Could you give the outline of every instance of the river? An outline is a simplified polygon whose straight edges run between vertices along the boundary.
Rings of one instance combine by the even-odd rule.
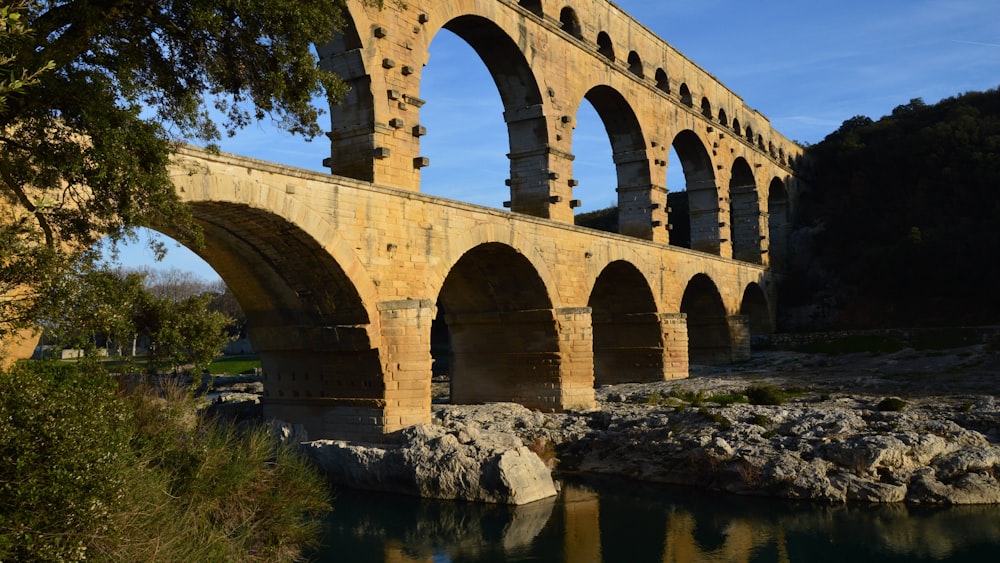
[[[761,498],[735,497],[622,480],[566,478],[559,497],[519,507],[497,506],[421,499],[338,489],[326,528],[323,550],[312,555],[312,561],[363,562],[554,562],[577,563],[600,562],[845,562],[1000,561],[1000,506],[972,506],[940,508],[893,505],[828,505]]]

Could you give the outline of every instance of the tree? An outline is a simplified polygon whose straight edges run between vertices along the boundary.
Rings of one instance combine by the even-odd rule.
[[[102,344],[110,348],[115,347],[121,352],[123,347],[132,345],[136,336],[135,320],[145,302],[144,275],[140,273],[113,270],[103,265],[95,265],[91,260],[82,260],[77,262],[72,270],[56,279],[49,287],[43,300],[44,310],[39,314],[46,331],[46,338],[61,347],[79,348],[89,352]]]
[[[209,112],[212,107],[222,115],[221,128],[228,133],[269,115],[286,130],[310,139],[321,133],[312,99],[324,93],[332,103],[345,93],[345,85],[333,74],[319,68],[313,44],[328,41],[343,25],[344,0],[15,0],[0,11],[0,106],[0,270],[0,338],[32,322],[39,293],[75,256],[105,234],[127,237],[132,227],[168,220],[184,243],[197,244],[199,233],[172,188],[166,165],[179,140],[212,141],[220,139],[220,126]]]
[[[146,292],[144,302],[136,321],[136,330],[149,337],[149,370],[154,371],[165,369],[174,369],[179,365],[191,364],[196,372],[206,369],[211,362],[221,354],[222,349],[230,339],[226,329],[233,321],[229,316],[208,309],[214,297],[210,294],[193,295],[177,300],[167,297],[162,297]]]

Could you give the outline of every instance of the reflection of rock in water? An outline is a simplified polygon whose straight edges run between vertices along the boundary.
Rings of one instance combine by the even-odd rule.
[[[346,554],[337,549],[338,544],[360,543],[383,544],[385,551],[375,560],[418,561],[428,560],[444,548],[452,558],[466,558],[479,561],[502,560],[506,554],[528,546],[547,524],[556,502],[555,497],[520,506],[499,505],[429,500],[344,490],[334,500],[334,523],[327,534],[331,560],[363,560],[365,554]],[[337,537],[352,536],[350,540],[339,543]]]

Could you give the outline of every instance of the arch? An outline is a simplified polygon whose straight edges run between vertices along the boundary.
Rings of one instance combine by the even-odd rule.
[[[438,304],[448,328],[451,350],[451,399],[458,403],[474,403],[490,401],[515,401],[531,408],[551,408],[542,390],[559,382],[559,339],[548,290],[529,260],[510,246],[500,243],[486,243],[472,248],[457,261],[445,279],[438,297]]]
[[[544,16],[541,0],[518,0],[518,5],[526,9],[530,12],[538,16]]]
[[[693,100],[692,95],[686,83],[682,83],[679,88],[679,94],[681,103],[690,107],[693,107]]]
[[[760,248],[761,233],[760,224],[760,208],[758,192],[755,179],[750,165],[742,156],[734,160],[729,187],[731,203],[731,234],[734,259],[758,264],[762,263]]]
[[[756,143],[759,149],[764,150],[765,150],[765,146],[764,139],[762,135],[763,134],[758,134],[757,137]]]
[[[612,62],[616,60],[612,41],[609,35],[602,30],[597,37],[598,52],[607,59]]]
[[[670,93],[670,88],[668,75],[662,68],[658,68],[655,74],[656,88],[665,93]]]
[[[682,298],[680,312],[687,315],[689,358],[691,364],[713,365],[731,362],[732,350],[727,314],[720,294],[714,282],[706,274],[697,274],[688,283]]]
[[[635,266],[625,261],[620,260],[610,263],[598,276],[589,298],[588,305],[592,311],[594,369],[594,385],[601,385],[662,380],[664,372],[663,355],[663,338],[654,298],[648,282]]]
[[[627,212],[637,206],[633,202],[637,191],[649,191],[651,184],[651,177],[645,150],[646,144],[641,124],[628,101],[615,89],[602,85],[593,88],[587,92],[584,98],[591,103],[601,119],[610,140],[616,170],[619,214],[619,233],[644,238],[651,238],[648,215],[643,222]]]
[[[204,246],[193,250],[214,268],[236,297],[246,315],[249,335],[260,355],[264,376],[263,408],[266,416],[302,422],[313,436],[349,431],[347,427],[331,426],[314,416],[317,408],[336,408],[338,400],[348,398],[375,411],[385,392],[384,373],[376,336],[378,329],[369,313],[374,304],[364,302],[360,281],[352,278],[365,270],[354,270],[355,263],[336,259],[336,248],[322,246],[313,235],[283,217],[246,204],[220,201],[189,201],[192,214],[204,231]],[[170,235],[169,225],[154,227]]]
[[[729,124],[727,115],[724,109],[720,108],[718,112],[718,119],[720,124],[724,126],[728,126]]]
[[[773,332],[773,326],[772,317],[766,294],[759,284],[755,283],[751,283],[745,288],[741,302],[740,314],[747,317],[749,329],[751,336],[769,334]]]
[[[751,126],[748,125],[745,130],[746,135],[746,140],[752,144],[754,141],[754,132]]]
[[[773,178],[768,189],[768,249],[770,266],[776,270],[783,271],[787,264],[790,208],[788,193],[785,184],[778,178]]]
[[[687,218],[689,222],[688,248],[719,255],[720,251],[719,225],[720,217],[719,197],[713,164],[707,148],[697,134],[690,130],[684,130],[677,134],[673,141],[672,145],[680,160],[684,172],[687,196]],[[677,225],[684,220],[671,218],[671,223]],[[677,245],[683,245],[683,239],[677,241]],[[673,235],[670,242],[674,243]]]
[[[742,135],[740,123],[738,119],[734,118],[732,128],[737,137]]]
[[[582,27],[578,17],[574,9],[568,6],[561,9],[560,16],[561,29],[571,35],[579,39],[583,39]]]
[[[631,51],[628,56],[628,61],[629,71],[640,78],[644,78],[644,73],[643,64],[640,57],[636,51]]]
[[[701,101],[701,111],[702,115],[709,119],[713,117],[711,104],[707,97],[703,97]]]
[[[502,29],[487,18],[473,15],[462,15],[447,21],[442,28],[454,33],[471,46],[486,66],[498,90],[504,110],[504,116],[508,129],[512,211],[545,215],[529,201],[522,201],[522,195],[521,184],[539,176],[546,176],[549,167],[548,154],[548,130],[542,108],[542,94],[535,76],[524,55],[515,41]]]

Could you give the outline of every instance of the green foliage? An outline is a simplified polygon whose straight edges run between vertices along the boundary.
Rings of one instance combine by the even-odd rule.
[[[697,411],[699,415],[718,425],[721,430],[728,430],[732,428],[732,422],[720,413],[713,412],[704,407],[702,407]]]
[[[574,217],[574,222],[576,225],[612,233],[617,233],[619,229],[618,220],[619,211],[617,206],[612,206],[607,208],[579,214]]]
[[[232,320],[224,314],[208,310],[213,298],[209,295],[195,295],[176,301],[168,297],[159,297],[147,294],[136,321],[137,331],[150,337],[149,368],[154,371],[192,363],[196,372],[201,372],[217,357],[230,338],[226,330]]]
[[[101,374],[55,363],[27,363],[0,375],[0,500],[0,560],[219,561],[293,561],[317,536],[320,515],[328,509],[328,493],[322,477],[290,446],[278,446],[263,427],[241,431],[221,423],[204,422],[197,416],[193,402],[182,389],[137,387],[120,393],[117,382]]]
[[[314,46],[329,41],[344,25],[344,0],[259,0],[247,3],[216,0],[141,2],[82,0],[14,0],[0,9],[0,199],[5,207],[0,224],[2,260],[0,337],[30,324],[39,294],[80,249],[89,248],[102,235],[125,236],[136,226],[159,226],[186,243],[198,245],[201,237],[187,209],[175,195],[167,168],[177,141],[198,140],[209,143],[266,116],[290,132],[312,139],[322,132],[313,100],[320,95],[337,102],[347,88],[335,75],[319,66]]]
[[[100,374],[79,373],[72,367],[44,363],[32,367],[18,366],[1,376],[0,389],[0,507],[0,561],[82,559],[86,554],[88,537],[112,533],[115,513],[123,507],[120,491],[128,489],[134,458],[129,448],[131,415],[125,404],[116,397],[114,382]]]
[[[751,419],[751,423],[762,427],[766,429],[773,423],[770,418],[763,414],[758,413],[754,415]]]
[[[729,393],[727,394],[722,394],[711,396],[705,399],[705,401],[719,404],[724,406],[736,403],[742,403],[747,402],[747,398],[743,394],[737,393]]]
[[[904,410],[907,404],[904,400],[894,397],[889,397],[881,400],[876,406],[879,411],[888,412],[898,412]]]
[[[787,394],[773,384],[754,384],[747,387],[744,393],[749,403],[753,405],[780,405],[784,403],[787,398]]]
[[[786,288],[790,295],[807,295],[836,305],[836,327],[867,328],[890,326],[981,324],[995,323],[1000,315],[1000,262],[992,258],[1000,255],[1000,198],[995,187],[1000,184],[1000,91],[966,93],[929,106],[916,98],[877,121],[859,116],[845,122],[842,127],[808,150],[809,166],[802,170],[809,189],[802,194],[797,220],[800,226],[823,228],[814,240],[816,261],[796,277],[795,285]]]

